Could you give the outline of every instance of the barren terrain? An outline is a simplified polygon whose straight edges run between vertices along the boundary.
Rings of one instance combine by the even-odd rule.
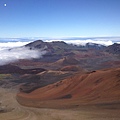
[[[80,74],[78,73],[71,77],[69,77],[64,80],[58,82],[35,90],[30,93],[25,93],[21,92],[17,94],[17,98],[18,102],[22,104],[22,105],[38,107],[60,108],[67,108],[74,107],[82,105],[97,104],[118,104],[119,106],[120,102],[120,68],[115,68],[113,69],[108,69],[90,72],[82,74]]]
[[[16,98],[16,91],[12,90],[13,89],[8,89],[0,88],[0,99],[2,103],[2,105],[0,106],[4,107],[4,111],[2,112],[0,112],[0,120],[119,120],[120,116],[120,106],[116,105],[110,105],[112,106],[106,105],[107,106],[102,105],[100,106],[96,105],[80,106],[79,108],[65,109],[58,109],[40,108],[34,108],[21,106],[21,105],[17,103]]]
[[[30,50],[35,49],[37,50],[42,49],[46,51],[46,54],[41,58],[29,60],[21,59],[19,61],[12,63],[6,65],[0,66],[0,120],[119,120],[120,118],[120,56],[119,52],[120,48],[120,44],[115,44],[108,47],[102,46],[95,44],[87,44],[87,46],[76,46],[67,44],[63,42],[58,41],[49,43],[39,40],[34,42],[33,42],[26,45]]]

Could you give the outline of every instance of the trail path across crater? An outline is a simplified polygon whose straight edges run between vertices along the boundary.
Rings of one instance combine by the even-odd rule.
[[[0,88],[0,101],[2,102],[1,106],[5,106],[5,112],[0,112],[0,120],[119,120],[120,117],[119,112],[120,108],[119,110],[104,110],[100,109],[98,110],[94,107],[90,108],[89,106],[87,109],[83,107],[82,107],[78,109],[52,109],[34,108],[27,107],[21,106],[18,102],[17,104],[16,98],[16,94],[15,90],[6,89],[2,88]]]

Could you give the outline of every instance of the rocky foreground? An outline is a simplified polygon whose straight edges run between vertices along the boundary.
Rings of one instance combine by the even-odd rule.
[[[120,113],[120,108],[117,104],[109,106],[110,105],[92,105],[80,106],[79,108],[65,109],[67,108],[61,109],[53,109],[41,108],[25,107],[20,105],[16,100],[16,91],[10,89],[0,88],[0,98],[1,102],[0,109],[1,107],[2,111],[0,111],[0,120],[114,120],[119,120],[120,116],[119,111]]]

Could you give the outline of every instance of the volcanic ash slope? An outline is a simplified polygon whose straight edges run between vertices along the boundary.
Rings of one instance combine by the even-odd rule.
[[[80,74],[79,73],[73,76],[66,79],[50,85],[40,88],[37,89],[28,94],[26,93],[21,92],[17,94],[17,101],[21,104],[26,106],[39,107],[58,108],[62,108],[73,107],[81,105],[98,104],[116,104],[120,103],[120,68],[113,68],[115,69],[110,69],[94,71],[88,73]]]

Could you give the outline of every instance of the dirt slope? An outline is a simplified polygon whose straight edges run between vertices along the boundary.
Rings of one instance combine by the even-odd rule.
[[[16,92],[15,90],[7,89],[0,88],[0,101],[3,103],[0,105],[0,109],[3,109],[3,111],[0,111],[0,120],[119,120],[120,116],[120,110],[116,104],[117,108],[118,109],[114,109],[108,108],[109,109],[98,107],[100,106],[82,106],[78,109],[51,109],[35,108],[25,107],[18,104],[15,98]]]
[[[120,103],[120,68],[115,68],[113,69],[101,70],[83,74],[82,75],[78,74],[71,77],[62,81],[60,81],[54,84],[46,86],[47,87],[40,88],[28,94],[22,92],[17,94],[17,99],[19,103],[27,106],[42,107],[65,107],[78,106],[84,104],[103,104]]]

